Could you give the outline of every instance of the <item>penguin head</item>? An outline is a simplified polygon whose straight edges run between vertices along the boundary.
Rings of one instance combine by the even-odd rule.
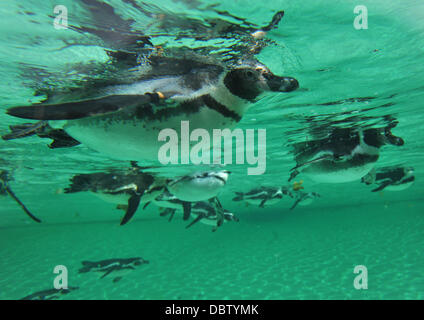
[[[224,219],[227,221],[232,221],[239,222],[239,221],[238,217],[229,211],[224,209]]]
[[[391,127],[389,127],[385,129],[384,134],[384,142],[387,144],[389,144],[397,146],[403,146],[404,144],[404,140],[400,137],[398,137],[392,134],[391,129]]]
[[[272,196],[272,198],[281,199],[283,198],[283,192],[279,187],[278,189]]]
[[[253,100],[264,91],[288,92],[296,90],[299,86],[298,81],[294,78],[277,76],[270,72],[270,70],[261,64],[257,64],[253,65],[246,65],[235,68],[229,71],[224,78],[224,83],[231,93],[241,98],[248,100]]]
[[[405,176],[408,177],[413,176],[414,172],[414,168],[410,167],[405,167],[404,170]]]

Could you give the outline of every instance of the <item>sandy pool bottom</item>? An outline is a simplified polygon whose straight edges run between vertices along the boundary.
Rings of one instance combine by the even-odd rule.
[[[37,291],[53,288],[53,270],[56,265],[65,265],[69,273],[69,285],[80,288],[62,297],[66,299],[424,299],[424,216],[422,203],[394,203],[389,207],[381,205],[314,209],[306,207],[290,212],[286,209],[273,208],[264,210],[250,209],[240,215],[240,223],[228,223],[212,234],[210,226],[197,224],[186,231],[186,223],[176,219],[170,223],[165,219],[142,217],[120,228],[115,221],[1,228],[0,233],[0,299],[18,299]],[[120,281],[114,283],[111,276],[100,279],[99,273],[78,273],[82,261],[132,257],[140,256],[151,261],[124,276]],[[356,290],[353,285],[355,275],[353,271],[356,265],[365,265],[368,270],[368,290]]]

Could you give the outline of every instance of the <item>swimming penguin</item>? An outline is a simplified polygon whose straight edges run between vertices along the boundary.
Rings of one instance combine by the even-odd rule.
[[[71,95],[58,92],[50,96],[44,103],[27,106],[12,107],[7,110],[8,114],[20,118],[47,121],[53,129],[61,129],[75,141],[82,143],[90,148],[116,159],[129,160],[148,160],[157,162],[159,150],[163,143],[157,140],[162,129],[172,129],[181,134],[181,121],[188,121],[192,130],[201,128],[207,130],[212,135],[212,129],[232,128],[240,121],[244,113],[265,91],[288,92],[295,90],[300,86],[295,78],[275,76],[266,66],[255,60],[246,61],[236,65],[229,66],[213,61],[186,56],[177,58],[155,55],[149,58],[149,65],[133,72],[131,78],[117,80],[113,83],[91,83],[79,90],[73,90]],[[36,134],[42,124],[35,122],[33,133],[28,125],[24,125],[24,135],[16,131],[12,134],[17,137]]]
[[[82,261],[83,267],[77,273],[97,272],[104,273],[100,278],[101,280],[112,273],[120,275],[114,278],[112,282],[117,282],[122,278],[122,274],[126,274],[128,271],[133,270],[138,266],[144,264],[148,264],[150,262],[140,257],[133,258],[124,258],[110,259],[93,262],[89,261]]]
[[[298,191],[297,191],[295,195],[295,199],[296,199],[294,203],[290,209],[291,210],[295,209],[295,208],[297,205],[306,206],[311,204],[315,199],[320,197],[320,194],[319,194],[315,192],[305,192],[300,190]]]
[[[6,196],[9,195],[12,199],[16,201],[16,202],[33,221],[40,223],[42,221],[41,220],[34,216],[19,199],[12,190],[9,184],[9,182],[11,179],[10,174],[9,172],[4,170],[0,170],[0,195]]]
[[[295,158],[297,165],[291,169],[290,181],[296,177],[299,173],[305,174],[313,180],[318,182],[331,183],[340,183],[358,180],[365,175],[372,169],[379,157],[379,152],[381,147],[386,144],[401,146],[405,143],[402,138],[394,136],[390,130],[396,125],[390,125],[384,128],[376,128],[360,130],[352,128],[334,128],[326,139],[322,139],[299,143],[295,144]]]
[[[117,204],[120,208],[124,208],[126,211],[120,223],[122,225],[126,224],[134,215],[138,208],[140,202],[146,202],[150,201],[163,192],[164,185],[158,183],[155,177],[149,174],[141,172],[133,168],[127,172],[111,172],[107,173],[103,172],[88,174],[80,174],[72,177],[70,186],[63,191],[66,193],[72,193],[85,191],[89,191],[105,201]],[[122,203],[127,203],[127,205],[122,206]]]
[[[234,221],[238,222],[239,220],[234,214],[227,210],[223,209],[219,199],[216,197],[207,201],[203,201],[197,202],[191,204],[189,212],[185,211],[185,208],[182,208],[182,204],[178,205],[173,205],[179,202],[171,202],[171,204],[166,207],[161,208],[160,216],[170,216],[169,221],[171,221],[177,211],[183,210],[184,214],[183,220],[187,220],[191,216],[193,220],[186,228],[190,227],[199,221],[205,224],[215,226],[211,231],[216,231],[218,227],[222,225],[223,222],[230,221]],[[155,204],[159,206],[163,204],[168,205],[161,202],[157,202],[156,200]],[[188,217],[186,216],[188,213]]]
[[[222,188],[226,185],[230,172],[226,170],[218,171],[201,172],[195,173],[171,180],[167,184],[167,189],[180,200],[194,202],[208,200],[218,195]]]
[[[69,287],[66,289],[50,289],[39,291],[24,297],[19,300],[52,300],[57,299],[64,295],[69,293],[72,291],[79,289],[79,287]]]
[[[415,179],[414,175],[414,169],[411,167],[385,167],[375,170],[375,169],[362,178],[361,182],[362,182],[368,185],[373,184],[378,184],[379,186],[371,191],[374,192],[385,190],[392,191],[400,191],[404,190],[408,188],[413,184]]]
[[[237,196],[233,198],[233,201],[244,201],[250,204],[257,205],[261,208],[264,208],[266,204],[268,206],[273,205],[281,201],[284,195],[289,195],[287,196],[293,197],[289,189],[285,187],[277,187],[279,188],[271,187],[259,187],[261,188],[256,188],[246,193],[239,192],[235,192]]]
[[[165,216],[170,214],[169,222],[171,221],[174,215],[176,210],[183,210],[183,220],[188,220],[191,214],[191,203],[187,201],[184,201],[178,198],[174,195],[169,192],[168,189],[164,189],[164,191],[154,199],[151,201],[147,202],[143,208],[144,210],[151,202],[160,208],[160,216]]]
[[[188,228],[194,225],[195,223],[200,222],[204,224],[215,226],[211,231],[215,231],[218,226],[217,224],[218,218],[218,212],[223,210],[224,222],[231,221],[239,222],[239,220],[237,216],[229,211],[222,208],[221,204],[219,202],[211,201],[201,201],[203,202],[198,202],[194,204],[191,211],[194,218],[190,224],[185,227]]]

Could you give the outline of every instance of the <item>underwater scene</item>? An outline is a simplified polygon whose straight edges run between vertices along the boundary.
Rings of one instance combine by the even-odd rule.
[[[424,299],[424,112],[424,2],[420,0],[387,1],[379,0],[280,0],[264,1],[242,0],[46,0],[0,1],[0,300],[185,300]]]

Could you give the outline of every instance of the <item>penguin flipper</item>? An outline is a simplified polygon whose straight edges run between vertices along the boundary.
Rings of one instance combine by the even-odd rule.
[[[300,168],[308,165],[311,164],[326,160],[332,160],[334,161],[339,160],[340,157],[336,157],[333,155],[328,154],[324,155],[315,159],[310,160],[303,163],[298,164],[289,171],[295,170],[296,171]]]
[[[101,279],[105,278],[107,276],[115,270],[115,268],[111,268],[105,272],[100,278]]]
[[[211,200],[213,204],[214,204],[216,208],[217,220],[217,225],[211,230],[214,232],[216,231],[218,227],[222,226],[222,225],[224,222],[225,217],[224,216],[224,210],[221,203],[217,197],[216,197]]]
[[[184,221],[188,220],[191,214],[191,204],[192,203],[184,201],[182,205],[183,205],[183,219]]]
[[[291,210],[295,209],[295,207],[299,204],[300,200],[301,199],[297,199],[294,203],[290,209]]]
[[[177,209],[172,209],[170,216],[168,220],[168,222],[171,222],[175,214],[176,210]]]
[[[292,171],[288,180],[288,182],[289,182],[295,178],[300,172],[296,169],[293,170],[295,171]]]
[[[150,203],[152,202],[150,201],[149,201],[143,206],[143,210],[145,210]]]
[[[263,31],[269,31],[277,27],[279,23],[283,17],[284,15],[284,11],[278,11],[273,17],[271,22],[266,26],[260,29]]]
[[[26,119],[43,120],[71,120],[117,112],[123,109],[133,106],[159,102],[159,100],[165,98],[164,93],[148,93],[141,95],[112,95],[100,98],[59,104],[41,104],[29,106],[20,106],[7,109],[6,113],[13,116]]]
[[[383,183],[381,184],[376,188],[372,190],[372,192],[376,192],[381,191],[387,187],[388,186],[392,184],[392,181],[388,180],[389,181],[383,181]]]
[[[41,220],[34,216],[26,207],[18,198],[13,192],[8,185],[5,185],[5,189],[9,195],[13,198],[24,211],[31,219],[39,223],[41,223]]]
[[[186,226],[186,229],[190,228],[190,227],[204,218],[204,215],[200,214],[191,222],[191,223]]]
[[[264,208],[265,202],[266,204],[267,199],[263,199],[265,200],[262,200],[259,206],[260,208]]]
[[[134,215],[138,208],[142,195],[143,194],[135,194],[131,196],[128,201],[128,208],[123,218],[122,219],[120,224],[121,226],[126,224]]]

